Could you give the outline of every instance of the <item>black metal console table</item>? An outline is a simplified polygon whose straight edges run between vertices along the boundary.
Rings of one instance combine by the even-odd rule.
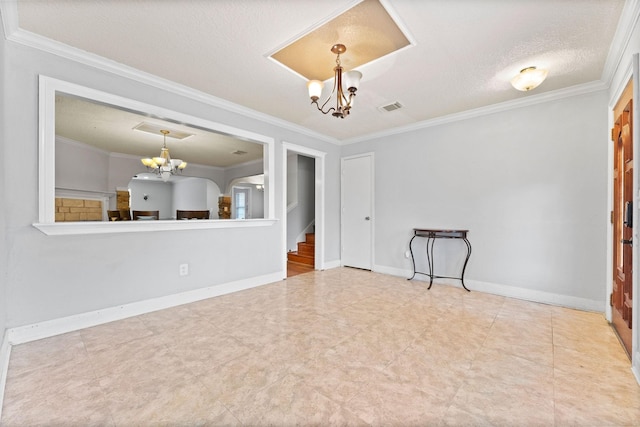
[[[414,234],[409,243],[409,247],[413,266],[413,276],[407,280],[413,279],[417,273],[430,276],[429,290],[432,286],[434,278],[447,278],[461,280],[462,286],[465,290],[470,291],[464,284],[464,273],[471,254],[471,245],[467,237],[468,230],[455,230],[433,229],[423,229],[413,228]],[[463,240],[467,248],[467,252],[466,256],[460,277],[440,276],[434,274],[434,256],[433,251],[435,240],[440,238],[453,239],[459,239]],[[422,272],[416,271],[415,262],[412,247],[412,242],[417,237],[422,237],[427,239],[426,246],[426,250],[429,272]]]

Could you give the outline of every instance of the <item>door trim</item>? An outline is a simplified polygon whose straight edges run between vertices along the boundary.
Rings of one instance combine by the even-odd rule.
[[[282,269],[283,279],[287,279],[287,158],[290,153],[300,154],[315,159],[315,240],[315,270],[325,270],[325,162],[326,152],[316,150],[282,141],[282,177],[281,181],[282,207],[282,246],[281,250],[282,258]]]
[[[344,207],[344,193],[342,190],[344,187],[344,177],[343,173],[345,160],[349,160],[364,157],[370,157],[370,178],[371,198],[370,202],[371,222],[371,236],[370,259],[371,270],[372,272],[376,271],[375,258],[375,224],[376,220],[375,207],[375,152],[367,152],[358,155],[346,156],[341,158],[340,171],[341,194],[340,199],[340,213],[341,217],[340,224],[340,237],[341,241],[340,248],[341,261],[339,265],[344,266],[342,261],[343,255],[344,227],[344,223],[342,220],[342,214]]]
[[[640,299],[638,281],[639,276],[638,267],[639,256],[638,251],[639,247],[638,236],[639,203],[640,199],[639,190],[640,189],[638,168],[640,163],[640,142],[640,108],[638,108],[638,101],[640,101],[640,54],[635,53],[632,58],[633,75],[632,73],[633,85],[632,99],[633,103],[632,122],[633,126],[632,131],[632,136],[634,155],[633,165],[634,169],[633,192],[633,199],[635,207],[633,211],[633,229],[632,233],[633,239],[632,263],[633,267],[632,274],[632,288],[633,296],[632,311],[633,315],[632,322],[632,361],[633,371],[639,384],[640,382],[640,343],[638,338],[640,335],[640,323],[638,319],[638,314],[640,314]]]
[[[632,287],[634,296],[632,309],[634,314],[632,321],[632,370],[638,383],[640,384],[640,320],[637,315],[640,311],[640,296],[638,282],[639,275],[638,260],[638,221],[640,216],[638,212],[640,198],[638,193],[640,186],[638,181],[640,162],[640,156],[634,155],[633,165],[634,169],[634,195],[633,200],[636,207],[633,214],[633,229],[632,233],[634,242],[632,264],[635,267],[632,272]],[[620,85],[610,99],[609,108],[609,125],[608,129],[612,129],[614,125],[614,116],[613,111],[629,80],[633,79],[633,92],[634,106],[632,120],[634,124],[632,131],[634,153],[639,153],[640,139],[640,109],[637,104],[640,99],[640,77],[639,54],[635,53],[632,58],[632,64],[627,75],[621,80]],[[609,219],[609,213],[612,209],[613,189],[613,145],[609,134],[608,155],[608,197],[606,217],[608,226],[607,241],[606,303],[605,316],[608,321],[612,322],[612,309],[609,303],[609,295],[613,292],[612,281],[614,267],[613,262],[613,250],[612,246],[613,236],[613,226]]]

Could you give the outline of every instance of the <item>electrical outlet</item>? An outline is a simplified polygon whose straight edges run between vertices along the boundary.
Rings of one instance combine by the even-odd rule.
[[[179,275],[182,276],[187,276],[189,273],[189,265],[187,264],[180,264],[179,267]]]

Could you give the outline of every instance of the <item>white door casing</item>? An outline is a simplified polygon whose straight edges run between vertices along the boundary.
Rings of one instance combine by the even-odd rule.
[[[325,264],[325,161],[326,153],[299,145],[282,141],[282,158],[283,178],[281,181],[282,205],[282,226],[283,230],[282,243],[282,270],[283,278],[286,279],[287,273],[287,220],[286,216],[287,212],[287,181],[286,177],[287,169],[287,158],[288,154],[295,153],[304,155],[315,159],[315,270],[325,270]]]

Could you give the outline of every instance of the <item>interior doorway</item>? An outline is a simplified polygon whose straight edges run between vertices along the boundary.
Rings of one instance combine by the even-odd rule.
[[[612,215],[613,237],[612,247],[613,263],[613,289],[610,302],[612,309],[612,323],[630,358],[632,354],[633,284],[633,262],[634,182],[633,124],[633,82],[630,80],[614,108],[614,126],[612,130],[613,150],[613,208]]]
[[[287,219],[287,278],[314,270],[315,264],[315,159],[298,153],[289,153],[287,157],[287,209],[286,213]]]
[[[283,142],[282,161],[283,167],[282,192],[282,264],[283,278],[287,278],[287,255],[289,251],[288,232],[288,211],[290,198],[288,194],[298,186],[288,186],[287,172],[289,168],[289,159],[296,155],[302,155],[312,162],[313,170],[313,203],[314,207],[313,220],[313,232],[312,243],[314,250],[313,256],[314,262],[313,270],[324,270],[325,266],[325,190],[325,159],[326,153],[320,151],[297,145]]]

